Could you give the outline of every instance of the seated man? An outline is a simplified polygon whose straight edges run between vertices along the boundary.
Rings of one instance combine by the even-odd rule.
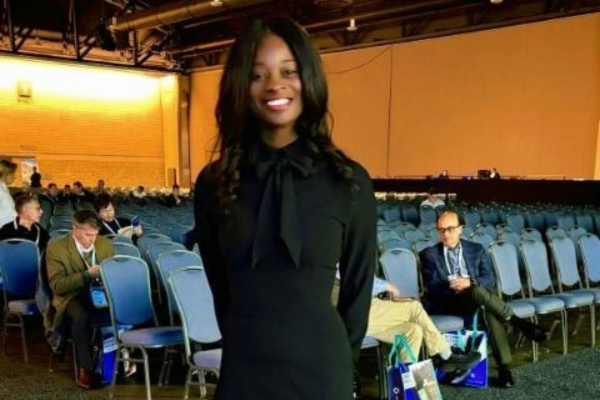
[[[94,202],[94,208],[100,217],[101,226],[99,234],[103,236],[111,234],[129,236],[138,236],[142,234],[142,230],[141,226],[133,227],[131,225],[131,221],[125,218],[116,217],[116,212],[113,205],[112,196],[105,192],[97,196]]]
[[[441,199],[439,198],[437,193],[434,189],[430,189],[428,193],[428,198],[424,200],[421,202],[420,207],[427,206],[434,208],[438,207],[445,206],[445,202]]]
[[[49,240],[49,233],[39,225],[40,218],[43,212],[37,199],[31,195],[24,194],[19,196],[15,201],[15,207],[17,214],[15,220],[6,224],[0,228],[0,240],[12,238],[18,238],[30,240],[36,243],[41,253],[46,247]]]
[[[453,355],[448,343],[427,314],[420,301],[410,298],[402,297],[398,287],[382,279],[375,277],[373,288],[373,297],[369,314],[368,326],[366,335],[372,336],[381,341],[393,344],[396,335],[401,334],[405,335],[413,353],[418,356],[423,341],[436,366],[446,371],[467,370],[479,361],[481,356],[478,352],[473,351],[465,355]],[[384,292],[387,296],[380,296]],[[402,359],[407,362],[407,358]]]
[[[480,244],[459,239],[462,230],[457,213],[451,211],[446,211],[438,217],[437,226],[441,242],[425,249],[420,254],[421,263],[429,312],[456,315],[472,315],[481,306],[485,306],[485,317],[490,333],[490,339],[493,355],[499,368],[499,385],[504,388],[514,386],[515,382],[509,367],[511,355],[507,334],[504,324],[509,323],[518,329],[530,340],[543,341],[548,339],[548,330],[516,316],[511,309],[502,299],[495,295],[495,279],[484,249]]]
[[[46,256],[48,281],[53,297],[46,321],[48,330],[52,332],[60,332],[63,322],[70,321],[72,338],[75,344],[77,361],[79,366],[77,377],[77,385],[88,390],[93,384],[93,359],[91,319],[95,309],[91,301],[90,292],[91,283],[100,279],[100,262],[114,255],[112,242],[106,238],[97,236],[100,229],[100,222],[96,214],[90,210],[77,210],[73,216],[72,233],[54,241],[48,246]]]
[[[86,203],[92,203],[95,196],[90,192],[84,188],[82,182],[76,181],[73,185],[70,196],[70,200],[74,207],[77,209],[86,205]]]
[[[181,197],[180,192],[180,186],[176,184],[172,186],[172,192],[166,199],[165,204],[166,206],[171,208],[176,207],[178,207],[184,204],[184,199]]]

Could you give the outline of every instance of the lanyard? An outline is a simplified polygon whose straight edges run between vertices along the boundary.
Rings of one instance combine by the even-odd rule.
[[[96,256],[95,247],[94,247],[91,252],[92,252],[91,257],[91,266],[88,262],[85,258],[83,254],[83,251],[78,248],[78,252],[84,263],[87,269],[91,268],[92,265],[95,265],[96,263]]]
[[[460,246],[458,250],[458,263],[460,275],[462,276],[463,271],[466,271],[466,266],[464,265],[463,252],[462,246]],[[446,267],[449,274],[449,275],[454,274],[454,270],[452,272],[451,265],[449,261],[450,254],[449,256],[450,249],[446,247],[444,247],[444,255]]]
[[[35,227],[36,231],[36,237],[35,241],[36,245],[39,244],[40,236],[40,230],[37,226],[36,224],[32,224],[32,227]],[[17,233],[19,226],[19,224],[17,223],[17,219],[15,219],[14,222],[14,228]]]
[[[102,222],[107,229],[113,234],[118,234],[118,233],[114,231],[110,225],[103,220],[102,221]],[[121,227],[117,219],[115,218],[113,221],[115,222],[119,231],[121,228]]]

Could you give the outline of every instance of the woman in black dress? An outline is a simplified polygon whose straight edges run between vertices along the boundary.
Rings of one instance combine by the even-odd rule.
[[[233,46],[221,82],[216,114],[219,127],[219,139],[215,149],[218,159],[203,169],[195,183],[195,220],[200,249],[215,302],[215,308],[223,338],[223,356],[220,379],[215,400],[350,400],[352,396],[352,372],[366,328],[376,256],[375,239],[375,202],[370,179],[366,171],[332,144],[327,118],[327,87],[319,56],[305,31],[289,19],[252,22]],[[341,280],[337,309],[330,301],[338,262]]]

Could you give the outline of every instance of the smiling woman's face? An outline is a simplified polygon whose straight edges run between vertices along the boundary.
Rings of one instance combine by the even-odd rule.
[[[252,75],[252,82],[250,87],[251,107],[252,111],[263,125],[263,129],[271,132],[284,130],[289,133],[293,133],[295,123],[302,111],[302,83],[296,59],[285,41],[276,35],[268,35],[262,42],[256,53]]]

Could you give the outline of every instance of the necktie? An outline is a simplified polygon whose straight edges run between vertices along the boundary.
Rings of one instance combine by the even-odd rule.
[[[294,263],[295,268],[299,267],[302,245],[300,231],[300,222],[298,218],[293,174],[295,173],[305,178],[311,174],[313,162],[311,158],[294,153],[290,148],[298,148],[294,144],[276,152],[267,160],[258,163],[256,171],[258,179],[267,179],[259,208],[256,224],[256,233],[253,245],[252,258],[252,267],[255,268],[260,259],[274,247],[278,245],[278,237],[282,240],[288,252]]]
[[[93,262],[92,257],[93,250],[88,252],[82,252],[82,255],[87,268],[91,267]]]

